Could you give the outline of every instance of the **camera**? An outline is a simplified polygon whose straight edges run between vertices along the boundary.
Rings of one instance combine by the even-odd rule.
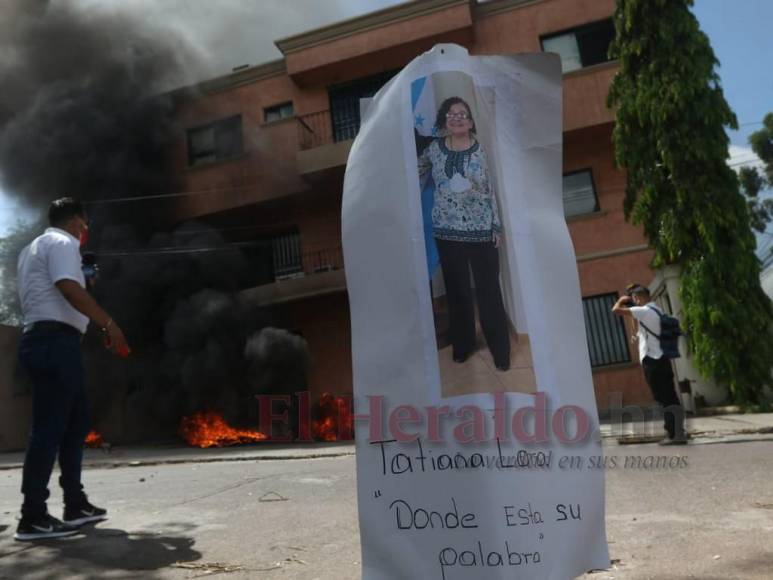
[[[635,305],[634,294],[642,288],[639,284],[633,283],[627,286],[625,290],[625,294],[629,299],[629,304]]]
[[[97,263],[96,253],[88,252],[82,255],[82,269],[87,287],[93,287],[99,276],[99,267]]]

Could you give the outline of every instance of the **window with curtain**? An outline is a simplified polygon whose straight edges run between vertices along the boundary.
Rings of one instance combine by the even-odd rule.
[[[594,368],[630,362],[630,354],[628,349],[625,325],[622,317],[612,314],[611,309],[619,297],[616,293],[610,293],[583,298],[583,307],[587,339],[591,365]]]
[[[612,19],[606,19],[559,33],[543,36],[541,40],[543,51],[557,53],[561,56],[562,69],[564,73],[609,61],[608,52],[609,46],[616,35]]]
[[[600,210],[591,170],[587,169],[569,173],[563,176],[563,201],[565,217],[571,217],[595,212]]]
[[[229,118],[217,121],[201,127],[187,130],[188,152],[188,161],[190,166],[211,162],[236,156],[243,152],[242,128],[241,114]]]

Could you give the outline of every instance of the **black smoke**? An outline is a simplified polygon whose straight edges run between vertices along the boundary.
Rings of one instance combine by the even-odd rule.
[[[291,394],[305,389],[310,356],[304,339],[273,326],[287,323],[240,291],[249,285],[251,266],[239,247],[232,246],[218,231],[202,223],[189,222],[168,233],[158,232],[146,243],[128,226],[111,227],[103,234],[100,275],[94,294],[120,323],[134,350],[129,360],[122,362],[104,351],[96,337],[92,337],[90,352],[92,374],[90,378],[95,414],[107,431],[114,427],[108,414],[119,405],[125,409],[120,437],[124,442],[173,438],[182,417],[200,411],[219,411],[232,425],[257,428],[259,416],[255,394]]]
[[[46,2],[38,0],[7,0],[0,4],[0,177],[3,189],[30,207],[43,209],[49,201],[67,194],[88,201],[163,192],[171,186],[166,153],[175,135],[173,101],[167,89],[185,81],[185,69],[195,65],[194,53],[175,32],[140,22],[124,14],[88,11],[71,2]]]
[[[67,1],[2,0],[0,6],[0,184],[5,191],[32,208],[44,209],[51,200],[67,194],[84,200],[94,222],[88,250],[96,253],[101,274],[92,292],[124,330],[134,352],[128,360],[117,359],[104,351],[98,331],[87,337],[89,380],[95,424],[112,440],[135,441],[173,437],[182,415],[213,409],[242,424],[256,417],[255,395],[263,389],[280,387],[287,368],[289,386],[305,382],[306,343],[294,343],[297,365],[282,358],[272,371],[272,358],[261,358],[248,347],[264,328],[276,323],[266,310],[243,298],[239,291],[249,285],[251,267],[241,250],[212,228],[200,223],[178,225],[162,211],[167,202],[151,197],[177,190],[168,154],[183,130],[175,125],[175,98],[170,89],[184,85],[197,65],[197,51],[172,29],[142,22],[124,13],[89,10]],[[141,202],[120,200],[137,197],[152,198]],[[275,337],[282,347],[285,335]]]

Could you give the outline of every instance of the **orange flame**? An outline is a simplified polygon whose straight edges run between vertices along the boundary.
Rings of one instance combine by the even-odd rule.
[[[269,438],[261,432],[243,429],[236,429],[229,426],[220,414],[213,411],[199,412],[182,418],[178,432],[189,445],[203,448],[228,446],[265,440]]]
[[[335,397],[328,393],[323,393],[317,403],[315,414],[321,419],[312,421],[312,432],[315,439],[329,442],[353,439],[353,420],[349,400],[343,397]]]
[[[100,448],[104,444],[104,440],[101,434],[94,430],[91,430],[88,434],[86,438],[84,443],[87,447],[92,448]]]

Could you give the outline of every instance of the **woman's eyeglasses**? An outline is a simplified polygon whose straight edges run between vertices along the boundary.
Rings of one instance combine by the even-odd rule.
[[[470,114],[469,116],[466,112],[452,113],[450,112],[446,114],[446,119],[466,120],[470,119]]]

